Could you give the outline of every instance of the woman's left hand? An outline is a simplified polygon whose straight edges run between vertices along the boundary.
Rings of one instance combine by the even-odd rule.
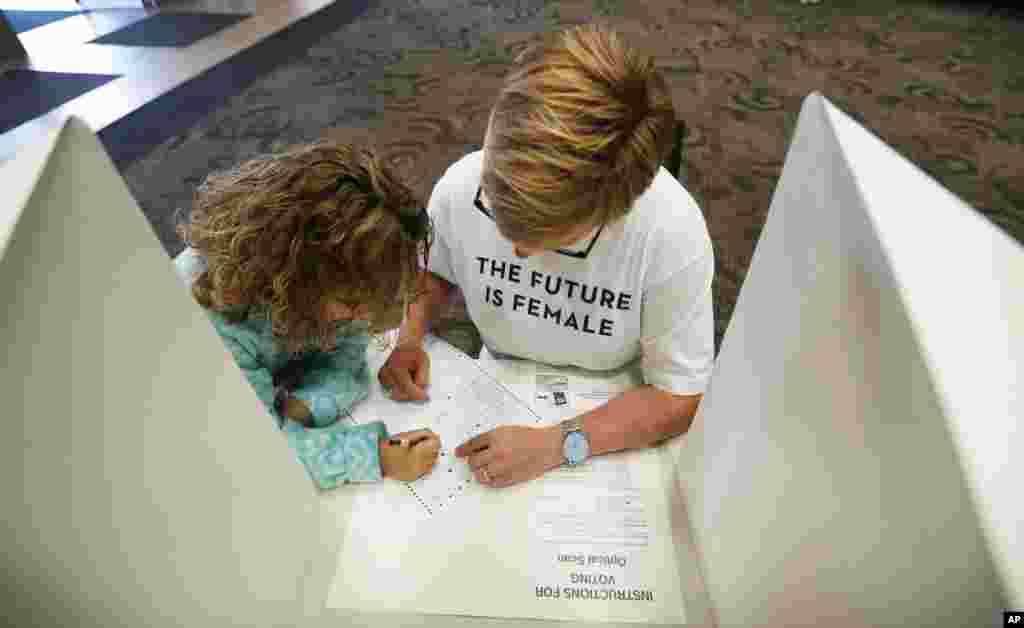
[[[523,426],[502,426],[470,439],[455,449],[456,457],[465,458],[479,483],[492,488],[502,488],[537,478],[549,470],[560,465],[562,461],[562,435],[558,426],[540,428]]]

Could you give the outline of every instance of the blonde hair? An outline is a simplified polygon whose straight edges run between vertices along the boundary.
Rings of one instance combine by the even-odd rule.
[[[230,322],[239,322],[253,315],[269,315],[275,337],[286,350],[295,353],[310,349],[331,350],[341,324],[325,315],[327,305],[334,303],[367,307],[372,335],[400,325],[404,304],[419,296],[421,268],[425,268],[431,240],[430,228],[413,238],[402,224],[404,216],[414,215],[422,201],[387,168],[374,152],[332,142],[318,142],[245,162],[233,170],[209,175],[198,189],[188,221],[178,226],[179,236],[205,258],[207,268],[192,285],[193,295],[203,307],[222,313]]]
[[[485,152],[482,186],[500,232],[513,243],[536,244],[560,237],[575,227],[611,223],[626,215],[636,199],[650,184],[672,147],[675,115],[667,83],[656,69],[654,59],[627,46],[616,32],[602,25],[587,24],[554,34],[519,57],[520,66],[507,77],[493,110]]]

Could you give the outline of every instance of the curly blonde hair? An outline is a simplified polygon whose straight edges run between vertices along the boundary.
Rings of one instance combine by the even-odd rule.
[[[493,108],[485,150],[482,186],[502,235],[515,243],[534,244],[558,238],[575,227],[611,223],[626,215],[634,202],[652,182],[660,166],[672,149],[675,113],[667,83],[656,69],[654,59],[628,46],[617,32],[600,24],[589,24],[550,34],[518,58],[519,66],[509,74]]]
[[[419,214],[419,233],[411,233],[408,224],[424,204],[371,150],[359,150],[344,144],[324,141],[290,148],[278,154],[250,160],[229,171],[209,175],[197,189],[190,217],[176,228],[181,239],[205,259],[207,268],[192,285],[192,294],[201,305],[237,323],[251,316],[269,316],[275,338],[289,352],[332,348],[343,321],[333,321],[325,312],[330,305],[366,306],[370,333],[376,335],[401,324],[404,305],[420,296],[421,276],[432,241],[432,228]]]

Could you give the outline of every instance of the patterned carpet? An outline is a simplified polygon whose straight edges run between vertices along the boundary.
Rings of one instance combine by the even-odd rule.
[[[715,283],[716,347],[720,345],[768,208],[803,97],[817,90],[1021,243],[1024,239],[1024,24],[1008,16],[922,2],[890,3],[877,0],[829,1],[804,6],[797,0],[548,0],[495,1],[479,0],[382,0],[375,9],[310,47],[302,58],[269,74],[184,135],[172,138],[123,173],[170,255],[182,249],[171,228],[174,209],[187,206],[194,186],[209,172],[282,145],[324,136],[376,145],[426,198],[433,183],[456,158],[479,148],[490,107],[515,54],[543,31],[596,19],[608,21],[656,56],[672,86],[676,110],[689,128],[684,157],[686,186],[702,206],[715,247],[718,271]],[[479,337],[454,306],[442,335],[474,356],[479,350]]]

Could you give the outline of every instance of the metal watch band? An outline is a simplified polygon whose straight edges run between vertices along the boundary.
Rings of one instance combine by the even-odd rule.
[[[578,417],[568,419],[561,422],[561,429],[563,437],[573,431],[583,431],[583,423],[582,418]]]
[[[569,434],[577,431],[581,433],[587,441],[589,446],[589,438],[583,428],[583,422],[581,417],[574,418],[565,420],[560,423],[563,445],[568,437]],[[563,460],[563,464],[573,465],[574,464],[567,458],[563,452],[562,456]]]

